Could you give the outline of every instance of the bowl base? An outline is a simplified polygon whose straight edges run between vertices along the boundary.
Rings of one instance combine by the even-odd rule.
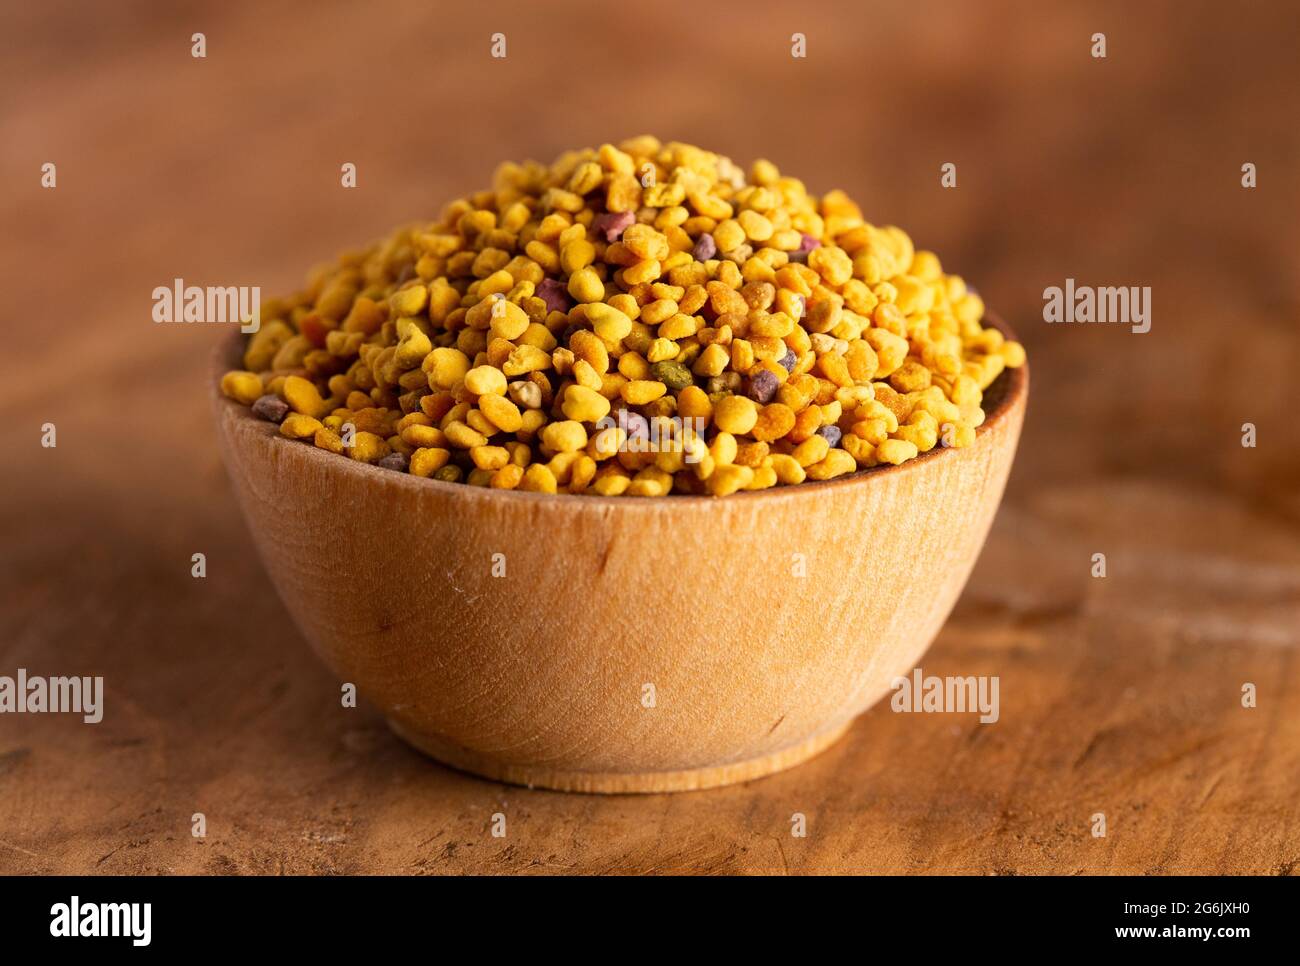
[[[445,765],[489,779],[529,787],[571,792],[609,794],[640,794],[699,790],[752,780],[798,765],[825,750],[845,734],[852,721],[777,752],[745,761],[685,770],[653,772],[598,772],[556,769],[540,765],[512,764],[454,745],[439,737],[416,732],[391,717],[387,722],[396,735],[418,750]]]

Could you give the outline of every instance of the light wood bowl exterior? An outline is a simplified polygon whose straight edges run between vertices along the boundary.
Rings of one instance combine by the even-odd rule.
[[[846,478],[726,497],[610,498],[498,491],[422,479],[366,465],[278,436],[277,429],[216,391],[219,373],[238,364],[240,339],[219,348],[212,383],[220,445],[235,491],[267,569],[294,619],[331,671],[384,711],[398,735],[439,761],[486,777],[524,785],[583,792],[656,792],[697,789],[751,779],[797,764],[825,748],[920,660],[953,606],[977,558],[1004,490],[1023,421],[1028,389],[1028,368],[1006,372],[990,390],[990,413],[971,448],[933,451],[898,467],[873,468]],[[495,554],[504,554],[505,576],[492,576]],[[653,684],[654,707],[642,702]]]

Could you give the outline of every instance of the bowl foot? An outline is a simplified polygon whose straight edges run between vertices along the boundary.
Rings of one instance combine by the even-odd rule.
[[[502,762],[489,756],[456,746],[439,737],[417,732],[390,717],[387,724],[399,737],[420,751],[445,765],[489,779],[529,787],[571,792],[611,794],[654,793],[699,790],[752,780],[798,765],[823,751],[845,734],[852,722],[841,725],[798,744],[768,755],[735,763],[685,770],[654,772],[598,772],[556,769],[540,765],[525,765]]]

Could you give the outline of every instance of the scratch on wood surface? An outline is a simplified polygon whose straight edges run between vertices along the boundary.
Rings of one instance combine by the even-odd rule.
[[[1072,770],[1078,769],[1092,754],[1100,742],[1103,737],[1111,733],[1113,729],[1107,728],[1104,728],[1094,731],[1083,751],[1076,757],[1071,766]]]
[[[788,862],[781,839],[778,837],[773,839],[776,845],[782,861],[782,870],[784,875],[790,875],[790,870]]]
[[[1196,807],[1198,811],[1204,807],[1219,786],[1223,777],[1222,773],[1218,773],[1213,778],[1204,792]]]
[[[14,845],[3,840],[0,840],[0,847],[4,847],[28,856],[32,858],[40,858],[37,854],[21,847]]]
[[[471,605],[479,599],[479,595],[470,597],[467,591],[461,588],[458,584],[455,577],[454,571],[448,569],[447,574],[448,583],[455,592],[465,598],[465,605]]]
[[[124,843],[117,846],[99,858],[96,862],[96,866],[102,865],[104,861],[105,861],[124,847],[125,847],[125,843]]]

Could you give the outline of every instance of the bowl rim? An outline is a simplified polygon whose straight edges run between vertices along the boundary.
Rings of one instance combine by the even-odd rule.
[[[350,459],[312,445],[283,437],[275,424],[256,418],[250,409],[220,392],[220,377],[239,363],[243,333],[236,331],[217,341],[213,351],[209,387],[219,420],[232,416],[247,420],[275,443],[307,451],[297,454],[306,459],[318,459],[329,471],[377,476],[373,483],[424,489],[462,500],[487,500],[560,501],[577,506],[653,509],[667,505],[674,507],[713,507],[738,500],[775,501],[825,496],[828,488],[852,486],[902,472],[917,472],[934,465],[936,460],[952,456],[947,447],[938,446],[900,464],[883,464],[827,480],[748,491],[743,490],[721,497],[704,494],[670,494],[658,497],[636,497],[504,490],[413,476]],[[1026,404],[1029,380],[1029,361],[1017,368],[1005,368],[991,386],[1002,385],[1000,399],[976,431],[976,444],[965,449],[972,450],[988,440],[994,429],[1010,418],[1011,411]],[[1014,330],[999,316],[986,310],[983,325],[998,329],[1007,339],[1016,339]]]

